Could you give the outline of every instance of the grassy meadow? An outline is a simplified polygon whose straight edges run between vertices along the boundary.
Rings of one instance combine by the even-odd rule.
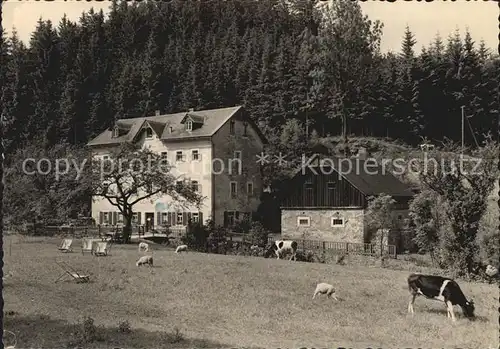
[[[457,323],[447,320],[444,303],[419,298],[415,301],[415,317],[406,314],[409,296],[406,284],[407,272],[364,266],[315,264],[241,256],[212,255],[192,252],[177,255],[172,250],[159,247],[153,250],[154,268],[136,267],[135,262],[140,255],[136,245],[123,246],[114,245],[108,257],[95,257],[89,254],[82,255],[80,240],[73,241],[73,253],[62,253],[57,250],[60,239],[11,236],[4,238],[4,329],[16,334],[16,348],[53,348],[81,346],[87,348],[190,348],[257,347],[266,348],[289,347],[367,347],[498,348],[498,287],[493,284],[476,284],[459,281],[464,293],[476,303],[477,320],[473,322],[463,318],[461,310],[456,306]],[[76,269],[91,274],[91,283],[81,284],[70,281],[54,282],[62,272],[55,259],[64,261]],[[317,282],[328,282],[335,286],[340,300],[336,302],[324,296],[311,300]],[[86,316],[94,320],[93,326],[90,319],[83,325]]]

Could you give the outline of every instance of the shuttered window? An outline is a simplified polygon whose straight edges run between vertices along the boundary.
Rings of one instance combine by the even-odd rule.
[[[193,213],[192,212],[191,217],[193,223],[198,223],[199,221],[199,213]]]

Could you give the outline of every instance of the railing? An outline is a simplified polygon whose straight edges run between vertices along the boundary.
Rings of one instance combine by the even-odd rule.
[[[380,255],[380,245],[378,244],[361,243],[339,242],[312,240],[296,240],[300,248],[304,250],[314,250],[331,251],[344,252],[348,254],[373,256]],[[387,254],[392,258],[396,258],[396,245],[382,245],[382,253]],[[269,237],[267,242],[271,243],[276,240],[274,237]]]
[[[168,228],[168,230],[173,236],[178,237],[184,236],[186,233],[187,227],[185,226],[172,226]]]

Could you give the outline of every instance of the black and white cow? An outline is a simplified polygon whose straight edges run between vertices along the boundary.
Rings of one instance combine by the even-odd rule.
[[[278,260],[282,254],[287,252],[291,252],[291,256],[289,260],[290,260],[294,259],[296,262],[296,254],[298,245],[296,241],[290,240],[278,240],[273,243],[272,243],[270,247],[267,251],[264,257],[267,258],[269,257],[274,253],[277,257]]]
[[[408,307],[408,313],[414,313],[413,305],[417,296],[422,295],[427,298],[441,301],[445,303],[447,307],[447,317],[452,319],[452,321],[456,321],[455,315],[453,309],[453,305],[459,305],[462,309],[465,316],[471,320],[475,317],[474,312],[475,309],[473,301],[466,298],[459,286],[454,280],[439,276],[416,274],[411,274],[408,278],[408,286],[410,294],[410,299]]]

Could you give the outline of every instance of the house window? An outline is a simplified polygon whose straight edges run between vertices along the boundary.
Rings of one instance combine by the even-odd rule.
[[[196,161],[200,159],[200,155],[198,150],[192,150],[192,160]]]
[[[177,151],[176,154],[176,161],[181,162],[179,161],[183,161],[183,152],[181,151]]]
[[[161,215],[161,224],[166,224],[168,220],[168,213],[166,212],[162,212]]]
[[[110,223],[109,220],[110,216],[109,218],[109,214],[108,212],[104,212],[103,217],[103,222],[104,224],[108,224]]]
[[[199,185],[198,181],[192,181],[191,183],[192,189],[193,191],[198,192],[199,190]]]
[[[342,218],[332,218],[331,221],[331,226],[334,227],[343,227],[344,225],[344,219]]]
[[[232,198],[236,198],[237,194],[237,182],[232,182],[234,181],[230,182],[230,193]]]
[[[177,225],[183,225],[183,213],[179,212],[181,213],[177,213],[177,217],[176,222]]]
[[[188,131],[192,131],[192,128],[193,124],[191,120],[190,120],[186,122],[186,130]]]
[[[117,223],[123,223],[123,215],[122,213],[118,213],[117,218]]]
[[[230,122],[230,134],[234,135],[235,133],[235,122],[236,121],[232,120]]]
[[[249,196],[253,195],[254,191],[253,184],[253,182],[247,182],[247,193]]]
[[[109,156],[108,155],[104,155],[103,158],[103,160],[108,160],[109,158]]]
[[[172,133],[173,132],[173,128],[171,125],[169,128],[169,133]]]
[[[148,127],[147,129],[146,127],[146,137],[147,139],[151,139],[153,136],[153,132],[152,128]]]
[[[333,182],[327,182],[327,189],[331,190],[335,189],[335,183]]]
[[[192,213],[191,216],[191,220],[194,224],[195,223],[199,222],[199,213],[195,212],[197,213]]]
[[[168,152],[161,152],[161,158],[166,159],[168,158]]]
[[[302,227],[309,227],[310,225],[310,217],[307,217],[301,216],[297,218],[297,226]]]
[[[137,224],[138,220],[138,213],[133,213],[131,221],[132,222],[130,223]]]
[[[230,174],[237,172],[237,174],[241,174],[242,167],[241,158],[241,151],[234,151],[233,158],[234,159],[230,159],[229,164],[230,162]]]
[[[244,122],[243,127],[244,125],[243,136],[247,136],[247,132],[248,122]]]
[[[230,211],[228,212],[227,213],[227,225],[230,227],[235,225],[235,213],[234,211]]]
[[[119,136],[119,131],[118,127],[115,126],[113,129],[113,132],[112,137],[116,138],[117,137]]]

